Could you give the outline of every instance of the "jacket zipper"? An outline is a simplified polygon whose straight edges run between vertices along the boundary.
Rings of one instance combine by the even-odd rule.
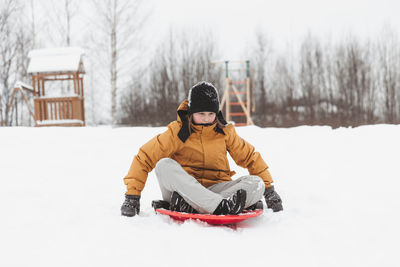
[[[202,176],[201,174],[202,180],[204,176],[205,160],[205,153],[204,146],[202,141],[203,127],[201,128],[200,137],[200,142],[202,147],[203,161],[203,165]]]

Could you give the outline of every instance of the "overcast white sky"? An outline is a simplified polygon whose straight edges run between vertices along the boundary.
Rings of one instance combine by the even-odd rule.
[[[154,25],[162,32],[167,31],[169,25],[197,30],[210,29],[215,32],[219,39],[219,43],[225,59],[234,59],[240,57],[247,44],[254,36],[255,29],[259,28],[268,33],[276,45],[295,44],[309,32],[325,38],[341,38],[351,33],[361,37],[377,36],[385,25],[391,25],[397,33],[400,28],[400,18],[399,14],[400,0],[204,0],[200,1],[188,0],[153,0],[154,6],[152,18]]]

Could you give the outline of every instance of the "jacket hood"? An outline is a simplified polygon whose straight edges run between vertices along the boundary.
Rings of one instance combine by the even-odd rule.
[[[188,100],[186,99],[182,101],[177,110],[177,121],[182,123],[181,124],[181,128],[179,132],[178,131],[178,136],[182,142],[185,142],[189,137],[191,133],[190,133],[188,125],[187,117],[186,117],[188,113]],[[222,112],[218,110],[217,117],[218,119],[222,124],[227,125],[227,123],[223,116]],[[223,130],[218,127],[215,126],[215,131],[220,133],[225,134]]]

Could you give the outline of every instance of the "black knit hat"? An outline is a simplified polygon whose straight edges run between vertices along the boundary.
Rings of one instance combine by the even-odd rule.
[[[178,136],[183,143],[188,139],[192,132],[189,129],[189,123],[187,117],[188,114],[193,114],[193,113],[206,111],[215,112],[219,122],[224,125],[228,124],[225,120],[221,111],[219,111],[219,100],[218,93],[216,89],[211,83],[205,82],[199,82],[190,89],[188,97],[188,110],[178,110],[178,116],[180,117],[182,124],[180,131],[178,132]],[[224,130],[217,126],[213,129],[217,132],[225,135]]]
[[[206,111],[211,112],[218,113],[220,104],[219,102],[219,98],[217,89],[210,83],[202,81],[198,83],[191,88],[188,95],[188,113],[191,114],[198,112],[202,112]]]

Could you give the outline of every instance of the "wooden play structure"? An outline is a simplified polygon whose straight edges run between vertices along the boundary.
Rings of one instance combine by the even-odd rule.
[[[34,115],[33,110],[29,101],[28,95],[32,95],[34,91],[32,87],[22,82],[18,81],[14,86],[10,100],[8,105],[7,106],[7,113],[9,114],[14,104],[15,104],[15,112],[16,124],[18,127],[18,118],[17,97],[18,92],[20,96],[24,102],[28,110],[29,114],[34,119]],[[1,126],[5,126],[6,123],[5,120]]]
[[[224,61],[225,67],[225,89],[220,108],[222,111],[225,106],[225,120],[234,122],[236,126],[254,125],[251,115],[252,101],[251,93],[250,64],[250,60],[244,61]],[[218,64],[222,62],[214,62]],[[236,68],[232,68],[233,65]]]
[[[85,120],[83,77],[85,73],[82,57],[84,53],[81,48],[66,47],[68,48],[44,49],[34,50],[29,53],[30,62],[28,68],[28,72],[32,78],[32,87],[34,99],[34,112],[35,126],[85,126]],[[61,86],[64,90],[57,88]],[[51,89],[46,88],[47,84]]]

